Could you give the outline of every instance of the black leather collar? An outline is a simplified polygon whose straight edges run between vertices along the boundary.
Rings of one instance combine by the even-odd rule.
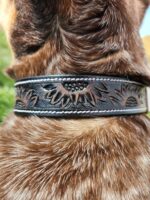
[[[92,76],[82,75],[84,76],[76,75],[52,75],[50,76],[44,76],[32,77],[24,79],[17,81],[15,85],[16,89],[16,103],[14,111],[16,114],[21,115],[27,116],[32,115],[43,117],[57,117],[64,118],[68,117],[71,118],[88,117],[107,116],[128,115],[144,113],[148,112],[146,87],[140,83],[125,78],[105,76]]]

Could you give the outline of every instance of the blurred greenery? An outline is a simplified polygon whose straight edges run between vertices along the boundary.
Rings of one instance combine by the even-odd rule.
[[[11,53],[8,47],[7,43],[6,38],[3,32],[0,29],[0,124],[4,118],[8,113],[12,111],[13,106],[14,102],[14,94],[13,81],[11,80],[5,75],[4,70],[7,66],[9,66],[11,58]]]

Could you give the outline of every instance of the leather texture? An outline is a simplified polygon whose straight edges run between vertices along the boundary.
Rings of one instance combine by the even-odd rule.
[[[50,117],[71,118],[90,117],[107,116],[130,115],[135,114],[146,113],[148,109],[147,106],[147,96],[146,87],[140,83],[130,80],[126,78],[105,76],[93,76],[61,75],[52,75],[50,76],[44,76],[32,77],[24,79],[17,81],[15,85],[16,89],[16,103],[15,107],[14,112],[19,115],[28,116],[33,115],[41,117]]]

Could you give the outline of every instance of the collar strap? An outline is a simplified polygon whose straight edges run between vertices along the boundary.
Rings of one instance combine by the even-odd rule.
[[[16,89],[16,103],[14,111],[17,114],[27,116],[33,115],[43,117],[59,117],[63,118],[70,117],[74,118],[85,117],[107,116],[128,115],[144,113],[148,112],[146,87],[140,83],[124,78],[104,76],[95,76],[59,75],[52,75],[50,76],[44,76],[32,77],[24,79],[17,81],[15,85]]]

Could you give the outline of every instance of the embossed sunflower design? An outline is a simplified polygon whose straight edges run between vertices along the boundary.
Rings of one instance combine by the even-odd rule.
[[[121,89],[119,90],[115,90],[115,95],[110,96],[110,99],[113,104],[120,104],[125,107],[128,108],[136,107],[137,106],[143,103],[143,97],[142,99],[143,94],[141,90],[141,86],[131,84],[127,83],[126,84],[122,84]]]
[[[87,105],[94,107],[96,106],[97,101],[105,101],[104,94],[108,93],[106,85],[102,83],[98,83],[93,87],[92,85],[85,81],[79,81],[77,82],[69,82],[49,84],[43,87],[47,91],[45,97],[45,98],[49,100],[50,104],[54,105],[58,104],[61,105],[62,108],[64,108],[71,105],[77,106],[78,104],[82,104],[82,106],[89,104]]]
[[[29,107],[33,107],[35,106],[37,102],[39,97],[38,97],[33,89],[27,90],[25,88],[21,87],[19,88],[17,88],[16,94],[17,92],[16,102],[16,106],[20,107],[25,109]]]

